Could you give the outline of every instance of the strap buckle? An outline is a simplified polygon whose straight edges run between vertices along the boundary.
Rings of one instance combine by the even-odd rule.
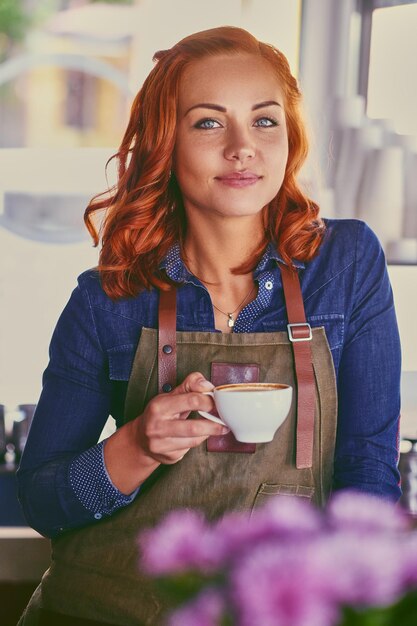
[[[306,322],[302,323],[291,323],[287,325],[288,335],[290,342],[295,343],[295,342],[312,341],[312,330],[310,324]],[[301,329],[303,326],[308,333],[308,336],[294,337],[293,329],[297,328]]]

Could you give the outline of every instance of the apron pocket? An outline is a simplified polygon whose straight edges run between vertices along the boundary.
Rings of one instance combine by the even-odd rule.
[[[292,496],[305,498],[311,502],[315,491],[314,487],[309,486],[297,485],[282,484],[262,483],[259,488],[254,501],[253,509],[258,508],[269,502],[271,496]]]

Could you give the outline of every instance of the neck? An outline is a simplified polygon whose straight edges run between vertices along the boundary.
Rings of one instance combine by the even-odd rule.
[[[243,264],[258,248],[264,237],[264,233],[262,223],[258,216],[251,216],[247,218],[231,219],[225,219],[223,224],[210,223],[194,229],[189,223],[184,247],[185,261],[192,273],[205,283],[215,286],[227,287],[231,283],[247,283],[249,276],[233,274],[231,270]]]

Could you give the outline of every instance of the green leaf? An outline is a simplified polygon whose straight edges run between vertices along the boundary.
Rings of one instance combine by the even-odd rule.
[[[23,5],[22,0],[1,0],[0,5],[0,33],[1,33],[14,40],[22,40],[31,21],[29,15],[25,11]]]
[[[236,623],[234,619],[230,613],[226,614],[223,614],[219,626],[235,626]]]
[[[416,626],[417,622],[417,591],[413,591],[402,598],[397,604],[393,605],[391,609],[392,619],[388,626]]]
[[[176,606],[185,602],[196,596],[202,589],[218,580],[213,577],[205,576],[198,572],[190,572],[178,574],[174,576],[158,578],[156,582],[158,588],[164,596],[167,602],[172,606]]]
[[[339,626],[416,626],[417,622],[417,592],[407,594],[395,604],[387,607],[369,608],[360,610],[349,607],[344,607],[343,612],[343,616]]]

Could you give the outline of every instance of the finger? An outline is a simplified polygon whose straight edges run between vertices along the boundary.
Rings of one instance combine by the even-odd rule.
[[[194,438],[224,435],[231,431],[230,429],[220,424],[216,423],[204,418],[196,418],[196,419],[168,421],[162,422],[159,426],[158,437],[169,439],[176,438]]]
[[[149,440],[154,439],[163,439],[175,437],[206,437],[224,435],[229,432],[229,428],[223,424],[218,423],[204,418],[182,419],[170,419],[159,416],[158,419],[148,420],[144,425],[144,433]]]
[[[178,419],[178,417],[185,419],[191,411],[196,411],[201,410],[206,411],[210,411],[214,406],[212,398],[201,393],[194,392],[179,394],[175,395],[160,395],[154,398],[148,405],[146,411],[150,419]]]
[[[181,384],[174,389],[171,393],[171,395],[182,394],[180,393],[198,392],[211,391],[215,386],[209,381],[199,372],[193,372],[187,376]]]

